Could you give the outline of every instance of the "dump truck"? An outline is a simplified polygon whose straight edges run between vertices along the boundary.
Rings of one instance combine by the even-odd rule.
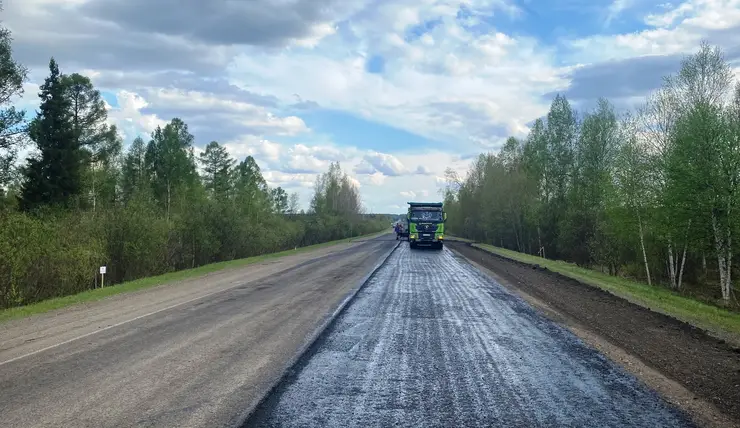
[[[444,229],[444,223],[447,217],[442,202],[408,202],[409,206],[407,216],[407,230],[409,234],[409,242],[412,249],[423,246],[439,249],[443,249]]]

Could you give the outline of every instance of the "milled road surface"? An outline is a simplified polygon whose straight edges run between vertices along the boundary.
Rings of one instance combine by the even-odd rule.
[[[377,239],[329,247],[221,272],[171,285],[119,296],[99,302],[0,325],[0,424],[4,427],[117,427],[140,426],[175,427],[213,427],[234,425],[279,376],[304,342],[360,281],[397,244],[391,234]]]
[[[523,301],[447,249],[440,251],[411,250],[403,243],[347,308],[245,423],[244,427],[450,427],[454,426],[551,427],[676,427],[693,426],[683,413],[671,407],[636,380],[563,328],[542,317]]]

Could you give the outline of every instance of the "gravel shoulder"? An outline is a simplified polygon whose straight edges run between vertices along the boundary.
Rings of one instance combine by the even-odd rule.
[[[687,391],[695,397],[682,397],[678,400],[703,400],[712,407],[708,413],[716,409],[732,424],[740,425],[740,350],[730,344],[709,335],[702,330],[675,319],[631,303],[604,291],[529,264],[509,259],[463,243],[448,243],[452,249],[474,262],[486,268],[512,287],[537,300],[542,307],[549,308],[555,313],[554,318],[563,317],[566,324],[573,324],[582,330],[583,336],[589,335],[603,341],[616,353],[622,353],[635,358],[648,369],[653,370]],[[727,422],[709,420],[705,418],[707,425],[726,426]],[[672,394],[669,388],[662,392]],[[645,373],[645,377],[651,377],[650,373]],[[692,410],[701,411],[700,406]]]
[[[354,288],[397,243],[389,234],[375,239],[337,245],[244,267],[226,270],[176,283],[116,296],[100,301],[0,324],[0,412],[5,427],[60,426],[95,427],[158,426],[225,426],[257,402],[312,333]]]
[[[694,427],[684,413],[662,400],[658,395],[567,330],[539,314],[528,303],[448,249],[437,251],[412,250],[402,244],[342,313],[284,377],[274,392],[263,401],[242,427],[439,427],[462,426],[551,427]]]

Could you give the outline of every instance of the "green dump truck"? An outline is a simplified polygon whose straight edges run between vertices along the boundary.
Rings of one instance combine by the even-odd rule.
[[[439,202],[426,203],[420,202],[408,202],[409,206],[407,216],[407,230],[409,234],[410,249],[425,246],[441,249],[443,248],[444,230],[444,223],[446,219],[446,214],[443,207],[443,203]]]

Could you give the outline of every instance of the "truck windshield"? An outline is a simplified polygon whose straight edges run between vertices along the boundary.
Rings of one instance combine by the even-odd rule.
[[[431,211],[419,210],[415,210],[411,212],[411,221],[442,221],[443,216],[441,211]]]

